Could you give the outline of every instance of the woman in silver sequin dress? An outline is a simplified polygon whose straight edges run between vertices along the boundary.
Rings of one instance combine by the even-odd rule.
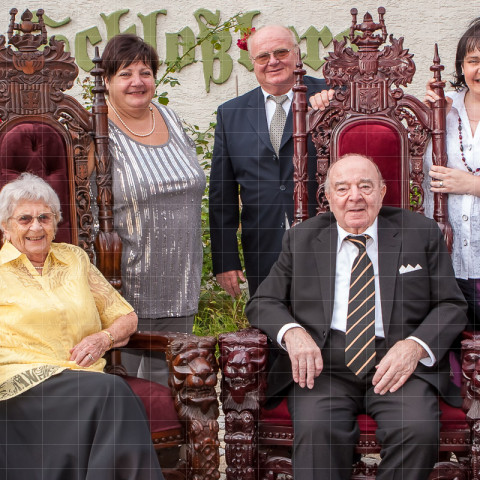
[[[112,166],[115,228],[123,242],[122,265],[123,293],[139,316],[139,330],[191,332],[198,304],[202,266],[201,222],[201,201],[205,186],[205,176],[198,162],[193,141],[187,136],[176,114],[170,109],[152,101],[155,91],[155,78],[159,63],[156,50],[135,35],[121,34],[109,40],[102,57],[102,64],[108,97],[110,150],[112,157]],[[143,355],[138,372],[139,376],[165,384],[169,376],[164,359]]]

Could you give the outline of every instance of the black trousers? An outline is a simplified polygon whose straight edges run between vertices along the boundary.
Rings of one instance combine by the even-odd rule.
[[[89,372],[66,371],[17,396],[0,403],[0,478],[10,480],[164,480],[151,440],[148,423],[141,401],[135,396],[128,385],[118,376]]]
[[[378,422],[377,438],[382,448],[377,480],[426,480],[438,458],[439,420],[438,395],[434,387],[422,380],[412,376],[398,392],[381,396],[374,393],[372,383],[373,371],[361,380],[345,367],[344,356],[345,337],[343,333],[333,331],[322,353],[324,362],[324,371],[316,378],[313,390],[301,388],[296,384],[292,387],[288,397],[288,404],[294,425],[295,437],[293,457],[294,479],[299,480],[349,480],[351,476],[355,445],[360,434],[356,420],[358,413],[368,413]],[[386,353],[382,341],[377,344],[377,355],[379,359]]]

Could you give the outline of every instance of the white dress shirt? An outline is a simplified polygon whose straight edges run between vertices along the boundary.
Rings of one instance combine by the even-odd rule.
[[[480,277],[480,197],[467,194],[448,194],[448,218],[453,230],[453,244],[452,261],[456,277],[462,279],[476,279]],[[458,126],[458,119],[460,116],[462,123],[462,141],[465,159],[468,165],[474,170],[480,167],[480,127],[477,127],[473,136],[464,102],[465,93],[467,89],[457,92],[448,92],[447,96],[453,99],[452,107],[447,116],[446,130],[447,134],[447,167],[467,172],[461,156]],[[424,157],[424,204],[426,216],[433,218],[433,194],[430,190],[430,183],[432,179],[428,174],[432,161],[432,145],[430,141]]]
[[[347,235],[352,235],[337,224],[338,236],[335,281],[335,285],[334,304],[332,316],[331,329],[346,332],[346,328],[348,309],[348,301],[344,300],[349,298],[351,270],[353,263],[359,252],[358,248],[351,242],[346,239]],[[367,253],[372,262],[374,271],[375,280],[375,333],[376,337],[383,338],[385,337],[383,325],[381,302],[381,294],[379,278],[378,255],[378,235],[377,228],[378,218],[376,218],[373,224],[365,230],[362,234],[371,236],[367,241],[366,247]],[[419,361],[426,366],[433,366],[436,360],[433,353],[425,342],[413,336],[407,338],[413,340],[422,346],[428,354],[430,358],[425,358]],[[300,324],[291,322],[283,326],[278,333],[277,338],[277,342],[285,349],[283,339],[284,335],[290,328],[303,328]]]
[[[276,104],[274,100],[267,98],[271,95],[262,88],[262,92],[264,96],[265,102],[265,108],[268,128],[270,129],[270,125],[274,114],[276,109]],[[283,108],[287,116],[288,116],[292,101],[293,101],[293,90],[291,89],[285,94],[289,98],[282,104],[282,108]]]

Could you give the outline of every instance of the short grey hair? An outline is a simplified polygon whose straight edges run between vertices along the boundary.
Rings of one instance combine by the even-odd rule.
[[[266,28],[277,27],[284,30],[290,34],[292,42],[292,46],[295,47],[293,48],[298,47],[298,43],[297,38],[295,34],[292,30],[285,26],[277,24],[269,24],[261,27],[252,32],[250,36],[249,36],[247,40],[247,44],[248,52],[252,51],[251,50],[251,44],[252,38],[262,30]]]
[[[381,172],[378,166],[372,158],[368,156],[361,154],[353,153],[343,154],[340,158],[338,158],[336,162],[331,163],[327,171],[326,179],[324,184],[324,188],[325,192],[330,193],[330,179],[331,171],[335,164],[339,161],[344,159],[348,157],[355,156],[363,158],[371,162],[375,168],[377,172],[379,179],[379,183],[382,188],[385,184],[385,182]]]
[[[43,179],[31,173],[26,172],[4,186],[0,192],[0,229],[4,233],[4,226],[12,215],[18,204],[23,201],[44,202],[51,210],[55,214],[54,227],[56,232],[58,222],[62,221],[59,197],[50,185]]]

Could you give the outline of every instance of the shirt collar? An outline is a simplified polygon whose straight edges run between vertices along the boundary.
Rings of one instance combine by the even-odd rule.
[[[268,97],[273,94],[271,94],[267,92],[261,87],[261,90],[264,96],[264,100],[266,104]],[[291,89],[284,95],[287,95],[288,98],[291,102],[293,99],[293,90]]]
[[[365,234],[370,236],[370,238],[366,243],[373,242],[373,244],[377,244],[378,235],[377,228],[378,220],[378,216],[374,221],[372,225],[368,227],[365,231],[360,234]],[[337,244],[337,254],[341,249],[344,241],[346,237],[352,234],[341,228],[337,222],[338,241]]]
[[[22,253],[15,247],[9,242],[5,242],[3,246],[0,251],[0,265],[6,264],[22,257],[22,256],[26,259],[26,255]],[[68,259],[62,251],[58,248],[58,244],[52,243],[47,257],[51,256],[60,262],[66,264],[68,263]]]

